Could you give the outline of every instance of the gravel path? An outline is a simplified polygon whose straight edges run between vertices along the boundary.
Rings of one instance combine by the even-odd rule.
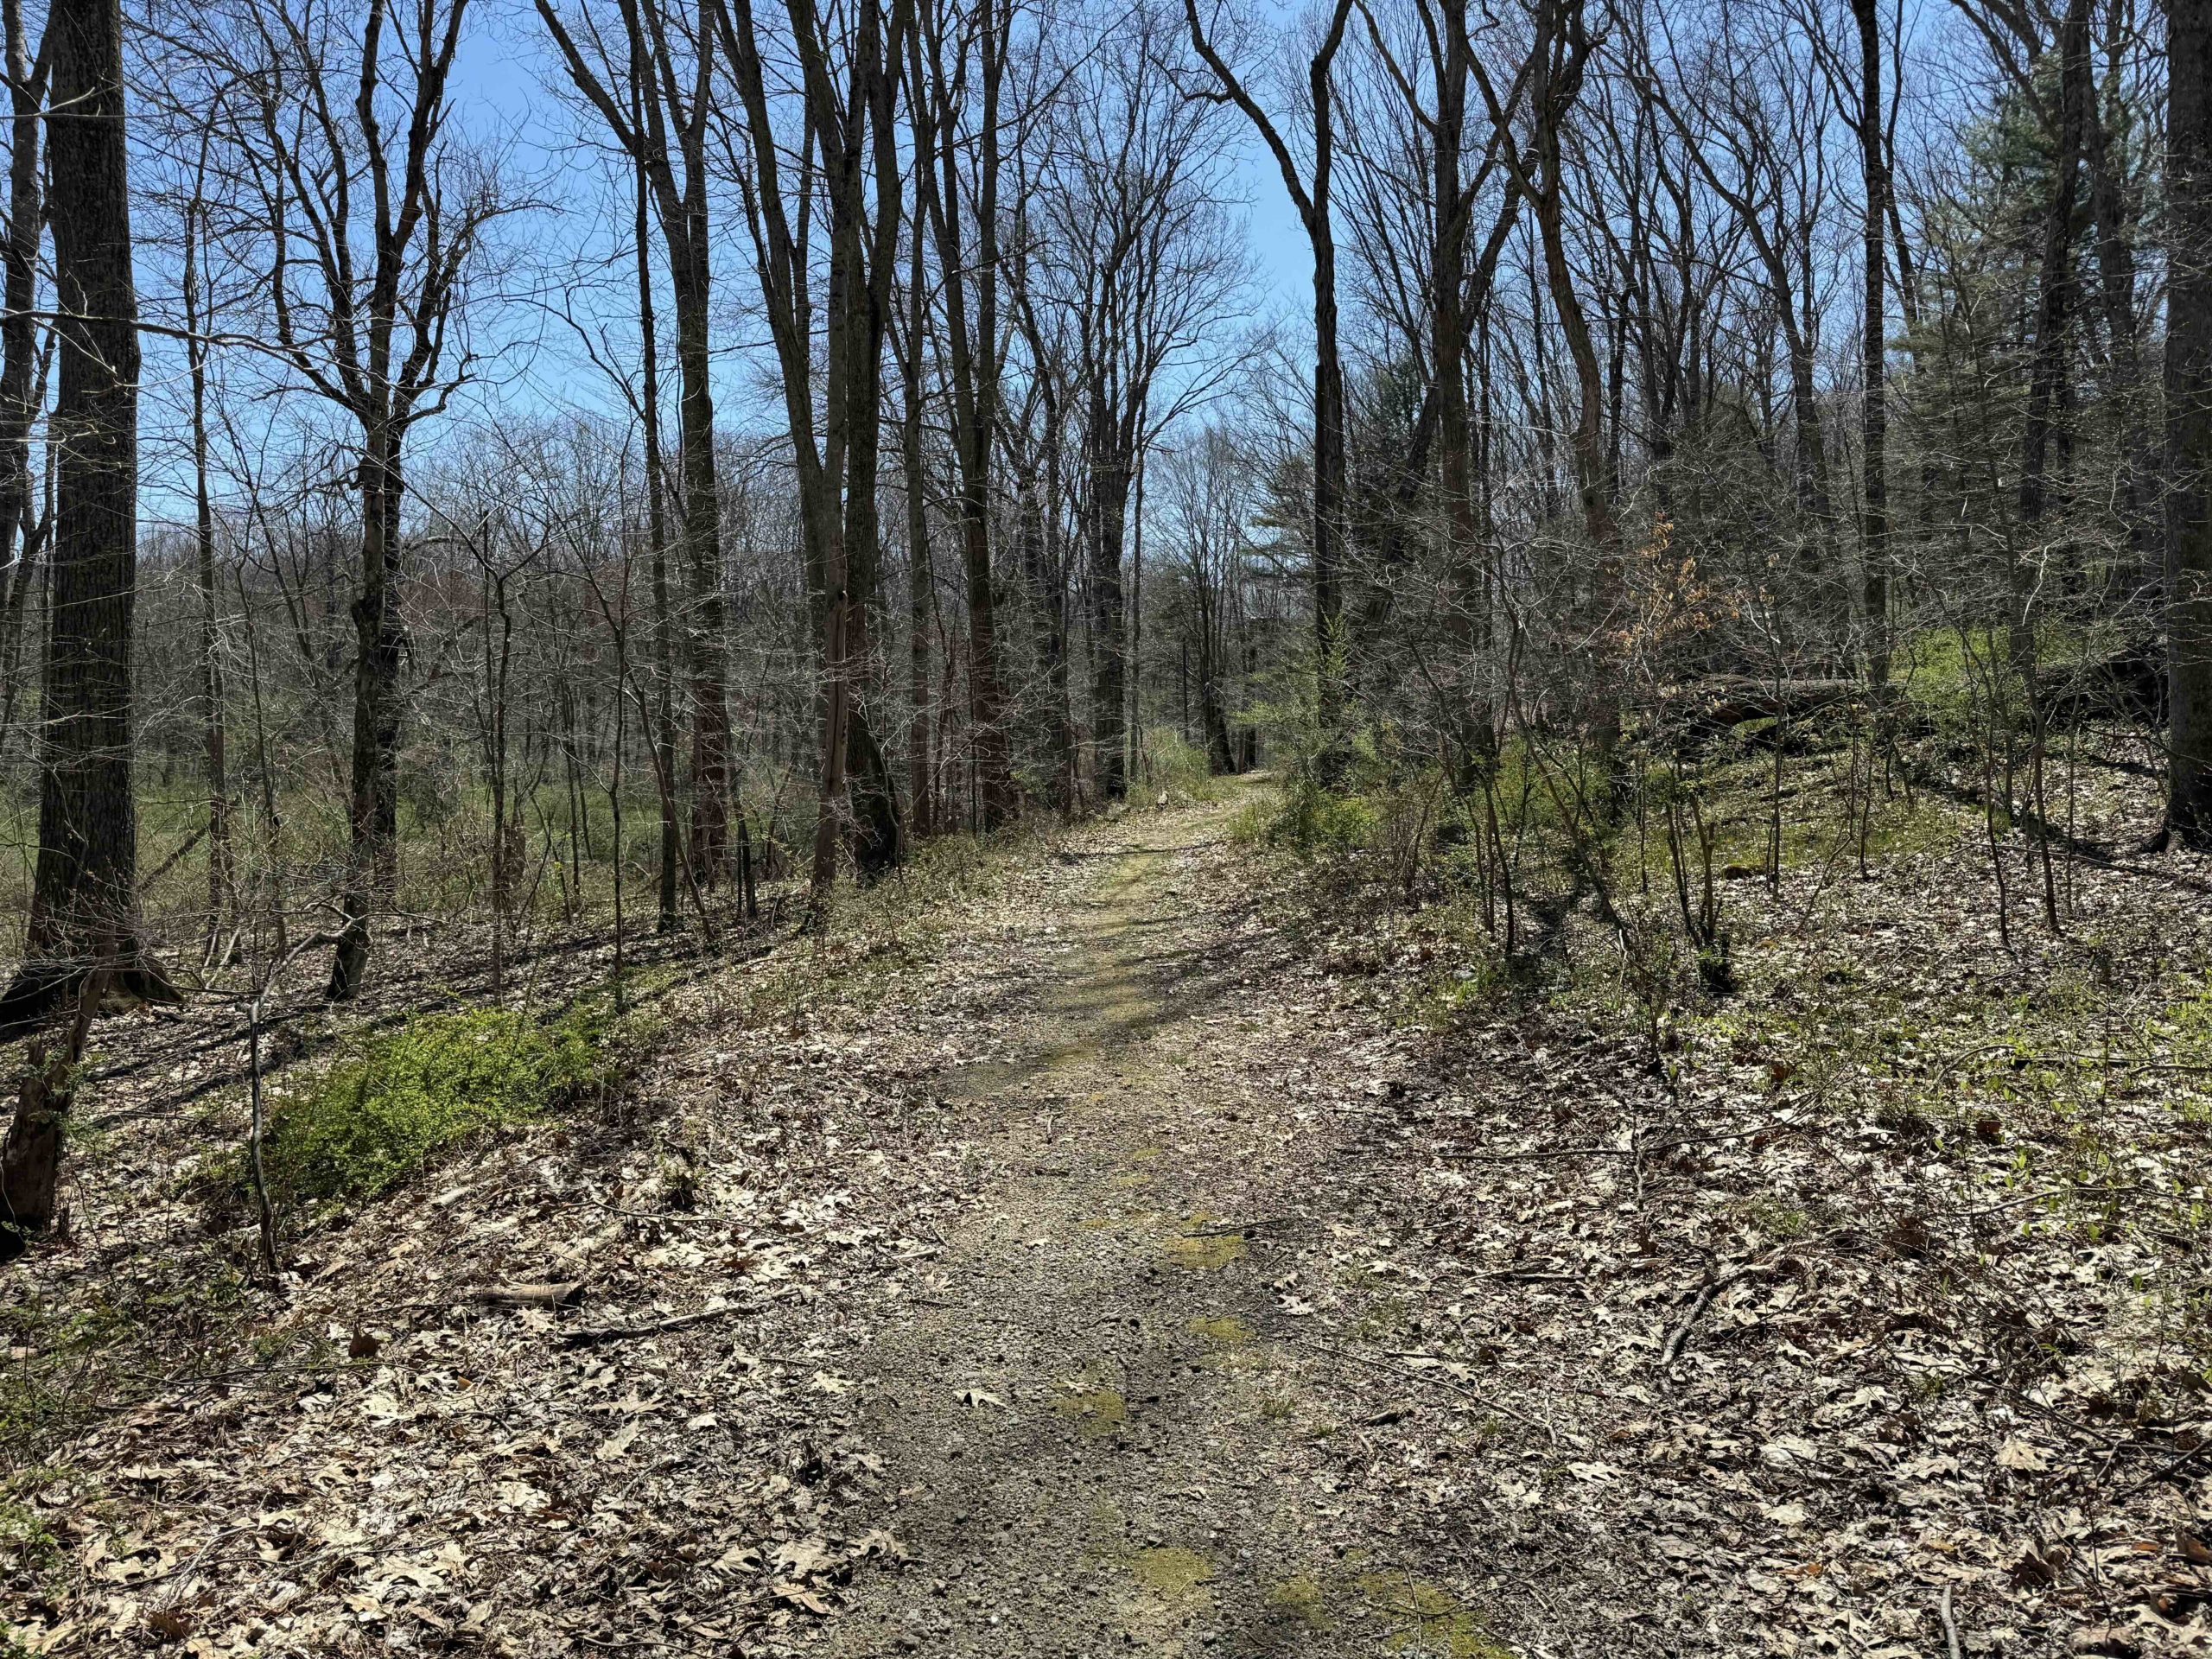
[[[1007,1173],[983,1185],[947,1240],[941,1278],[854,1366],[871,1381],[864,1437],[885,1455],[910,1564],[864,1577],[820,1649],[841,1656],[916,1651],[947,1656],[1480,1654],[1492,1651],[1472,1613],[1399,1564],[1390,1520],[1317,1465],[1316,1440],[1358,1430],[1357,1375],[1294,1341],[1276,1287],[1295,1284],[1310,1243],[1325,1232],[1293,1096],[1276,1083],[1285,1055],[1236,1052],[1260,1031],[1246,1005],[1266,989],[1242,983],[1203,879],[1228,810],[1137,817],[1094,850],[1055,975],[1014,1016],[1010,1060],[963,1070],[946,1084],[985,1166]]]

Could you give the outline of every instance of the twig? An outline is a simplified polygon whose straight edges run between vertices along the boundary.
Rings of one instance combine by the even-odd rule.
[[[2115,1503],[2126,1502],[2148,1488],[2172,1477],[2185,1466],[2212,1450],[2212,1440],[2208,1440],[2171,1459],[2113,1500]]]
[[[2069,1185],[2022,1195],[2001,1203],[1965,1212],[1964,1219],[1976,1220],[2047,1198],[2083,1195],[2100,1196],[2124,1195],[2141,1191],[2140,1183],[2115,1185]]]
[[[733,1315],[759,1312],[760,1303],[732,1304],[719,1308],[700,1311],[639,1325],[576,1328],[563,1332],[559,1338],[565,1346],[588,1346],[651,1336],[688,1328]]]
[[[1404,1365],[1364,1355],[1312,1338],[1297,1339],[1303,1345],[1348,1360],[1403,1376],[1432,1382],[1471,1400],[1491,1410],[1543,1433],[1550,1443],[1557,1444],[1558,1433],[1549,1424],[1532,1417],[1452,1379],[1428,1370],[1417,1370]]]
[[[142,1590],[173,1579],[181,1578],[185,1582],[168,1600],[172,1607],[189,1586],[191,1579],[211,1552],[232,1539],[254,1529],[251,1525],[239,1524],[218,1531],[188,1560],[168,1571],[137,1581],[132,1587]]]
[[[204,823],[167,856],[152,872],[139,881],[138,886],[141,892],[149,890],[165,875],[207,835],[207,825]]]
[[[1263,1230],[1296,1225],[1305,1218],[1295,1217],[1264,1218],[1245,1222],[1224,1224],[1197,1228],[1185,1231],[1182,1236],[1195,1238],[1225,1236],[1261,1237]]]
[[[1744,1264],[1725,1274],[1708,1277],[1697,1291],[1687,1313],[1662,1346],[1658,1368],[1665,1371],[1675,1363],[1694,1326],[1719,1293],[1746,1279],[1764,1276],[1778,1270],[1790,1257],[1791,1252],[1786,1250],[1764,1262]],[[1831,1233],[1809,1243],[1816,1244],[1834,1236]]]
[[[1637,1148],[1602,1146],[1581,1146],[1510,1153],[1440,1150],[1434,1155],[1447,1161],[1518,1162],[1595,1156],[1632,1157],[1637,1155]]]
[[[1948,1659],[1963,1659],[1961,1639],[1954,1612],[1952,1588],[1947,1586],[1940,1592],[1937,1604],[1937,1611],[1944,1630],[1948,1645]]]
[[[1726,1281],[1709,1279],[1699,1288],[1687,1313],[1670,1334],[1663,1346],[1659,1359],[1659,1370],[1669,1370],[1676,1361],[1692,1327],[1725,1283],[1733,1283],[1743,1274],[1731,1274]]]

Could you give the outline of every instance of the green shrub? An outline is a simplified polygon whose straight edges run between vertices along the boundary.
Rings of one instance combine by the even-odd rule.
[[[1311,855],[1339,857],[1366,851],[1375,844],[1381,825],[1381,815],[1374,803],[1363,795],[1339,792],[1301,779],[1285,789],[1273,829],[1273,839]]]
[[[1196,800],[1220,799],[1224,791],[1223,782],[1213,775],[1206,749],[1184,739],[1173,727],[1158,726],[1147,730],[1141,748],[1142,787]]]
[[[373,1196],[413,1173],[442,1148],[475,1131],[530,1121],[610,1083],[637,1036],[633,1027],[581,1004],[549,1025],[504,1007],[415,1017],[397,1031],[359,1040],[309,1087],[275,1096],[268,1122],[266,1157],[271,1188],[287,1201],[325,1201]]]

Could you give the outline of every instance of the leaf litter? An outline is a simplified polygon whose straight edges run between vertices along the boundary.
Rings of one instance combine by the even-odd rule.
[[[1236,1409],[1279,1427],[1309,1559],[1229,1560],[1205,1545],[1222,1500],[1154,1497],[1182,1524],[1122,1515],[1096,1562],[1173,1562],[1178,1619],[1288,1620],[1307,1646],[1390,1639],[1401,1651],[1856,1654],[2212,1651],[2212,1434],[2201,1284],[2207,1197],[2200,1010],[2175,988],[2212,964],[2203,925],[2139,874],[2083,869],[2077,938],[2012,954],[1993,935],[1967,851],[1912,855],[1871,883],[1743,896],[1763,913],[1732,1007],[1675,1010],[1656,1052],[1599,1000],[1463,1001],[1441,1021],[1421,1011],[1463,964],[1422,918],[1327,903],[1295,872],[1214,836],[1177,855],[1172,944],[1205,955],[1208,996],[1182,1007],[1187,1084],[1275,1162],[1277,1185],[1241,1213],[1294,1212],[1298,1227],[1203,1236],[1103,1178],[1066,1230],[1153,1256],[1191,1297],[1233,1283],[1242,1299],[1173,1322],[1196,1371],[1235,1320]],[[996,1652],[943,1546],[914,1550],[883,1423],[918,1387],[1009,1433],[1099,1384],[974,1370],[934,1379],[872,1370],[887,1337],[938,1301],[992,1295],[989,1262],[956,1278],[944,1241],[981,1227],[1014,1157],[989,1111],[1026,1110],[1079,1142],[1076,1106],[960,1078],[1023,1059],[1016,1027],[1077,944],[1066,912],[1101,876],[1083,864],[1038,859],[959,896],[947,920],[888,949],[863,934],[786,947],[681,988],[673,1043],[603,1112],[476,1141],[431,1175],[310,1231],[276,1292],[242,1281],[248,1239],[206,1233],[188,1179],[218,1117],[150,1114],[84,1160],[70,1243],[31,1262],[10,1329],[20,1376],[76,1355],[80,1395],[32,1402],[55,1426],[6,1484],[8,1634],[27,1652],[350,1653],[472,1649],[517,1655],[640,1647],[765,1655],[820,1646],[860,1601],[898,1609],[931,1640]],[[1196,1141],[1170,1121],[1106,1148],[1116,1170],[1172,1186]],[[1227,1238],[1240,1254],[1192,1274],[1173,1241]],[[486,1288],[568,1284],[582,1296],[499,1305]],[[1007,1217],[1005,1252],[1044,1255],[1049,1234]],[[1083,853],[1126,845],[1127,823],[1071,837]]]

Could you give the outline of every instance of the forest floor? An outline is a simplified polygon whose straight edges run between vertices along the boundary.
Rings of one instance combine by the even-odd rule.
[[[944,1655],[948,1659],[1154,1656],[2116,1655],[2208,1651],[2202,1268],[2206,1179],[2196,1014],[2171,997],[2202,931],[2155,925],[2124,874],[2082,874],[2085,943],[2024,954],[1960,906],[1971,845],[1926,854],[1829,904],[1815,941],[1788,919],[1815,877],[1782,885],[1740,955],[1738,1005],[1636,1031],[1590,1008],[1468,988],[1439,935],[1373,893],[1348,904],[1232,833],[1258,791],[1034,838],[938,892],[878,896],[904,923],[790,944],[667,992],[668,1040],[615,1101],[563,1124],[501,1132],[300,1240],[276,1288],[242,1283],[251,1232],[211,1233],[188,1179],[222,1120],[195,1071],[235,1063],[211,1037],[159,1084],[194,1109],[147,1114],[84,1158],[72,1236],[19,1279],[7,1408],[45,1436],[0,1487],[0,1618],[27,1652]],[[483,1292],[519,1283],[578,1283],[576,1306],[503,1308]],[[2114,1037],[2138,1004],[2152,1038]],[[2120,976],[2086,998],[2069,975]]]

